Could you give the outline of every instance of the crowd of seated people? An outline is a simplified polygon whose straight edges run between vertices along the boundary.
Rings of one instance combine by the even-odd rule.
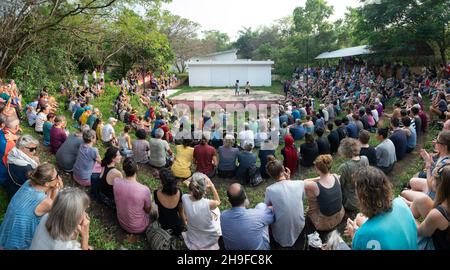
[[[2,87],[3,110],[0,116],[0,153],[3,159],[0,169],[0,183],[7,191],[10,202],[0,229],[0,247],[6,249],[92,249],[89,245],[89,217],[86,212],[90,197],[78,188],[64,188],[55,166],[40,162],[37,153],[41,140],[55,156],[58,169],[72,174],[72,180],[84,190],[90,189],[90,196],[116,213],[119,226],[129,234],[151,234],[157,221],[165,231],[169,229],[190,250],[219,249],[221,237],[225,249],[303,249],[309,231],[332,232],[346,222],[345,234],[351,238],[351,249],[448,249],[449,211],[447,203],[449,181],[450,123],[443,123],[444,128],[435,141],[436,156],[418,148],[418,139],[427,129],[429,120],[424,111],[421,95],[431,95],[438,109],[443,108],[442,93],[448,89],[448,82],[424,86],[414,77],[406,77],[400,81],[385,78],[363,68],[349,73],[321,71],[310,74],[306,84],[299,79],[287,90],[288,99],[281,104],[279,114],[262,114],[241,124],[243,128],[239,133],[233,124],[220,129],[230,116],[227,112],[202,111],[201,130],[195,128],[189,113],[177,110],[164,95],[152,100],[151,94],[126,88],[137,76],[122,80],[120,93],[112,106],[113,116],[103,123],[103,112],[93,106],[92,101],[102,95],[97,86],[90,86],[83,77],[83,85],[67,91],[68,109],[77,132],[68,134],[66,120],[46,88],[34,100],[26,105],[26,123],[36,131],[36,137],[20,133],[19,99],[12,86]],[[419,151],[427,171],[412,179],[399,198],[395,198],[390,178],[396,163]],[[264,201],[251,208],[246,192],[256,169],[262,177],[270,181],[265,191]],[[222,202],[214,183],[215,177],[233,179],[227,189],[227,198],[232,208],[221,213],[218,207]],[[162,185],[153,191],[139,180],[140,168],[144,166],[157,172]],[[348,249],[335,232],[330,234],[327,249]],[[391,116],[384,114],[386,100],[393,96],[400,100]],[[131,94],[137,94],[146,115],[139,115],[139,109],[131,107]],[[315,169],[316,178],[301,180],[308,167]],[[345,159],[335,172],[332,168],[336,154]],[[64,225],[70,227],[62,231],[56,229],[70,213],[71,217]],[[116,135],[116,124],[120,121],[126,124],[122,133]],[[372,133],[380,143],[374,148],[370,139]],[[183,182],[190,191],[185,195],[179,187]],[[274,136],[282,143],[279,149],[273,145]],[[272,130],[273,123],[280,123],[280,130]],[[17,121],[11,117],[11,107],[17,115]],[[438,114],[445,121],[445,110]],[[308,199],[308,209],[303,205],[304,199]],[[102,159],[99,148],[106,150]]]

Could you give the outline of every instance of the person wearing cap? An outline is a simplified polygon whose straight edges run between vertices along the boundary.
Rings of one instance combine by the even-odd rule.
[[[112,126],[115,126],[117,122],[117,119],[111,117],[108,119],[108,123],[105,125],[104,126],[102,130],[102,137],[103,143],[105,147],[110,147],[115,141],[116,140],[114,127]]]

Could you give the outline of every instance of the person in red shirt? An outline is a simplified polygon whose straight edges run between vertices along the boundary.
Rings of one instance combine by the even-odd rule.
[[[195,146],[193,155],[194,159],[194,163],[196,164],[197,168],[197,172],[203,173],[211,178],[215,175],[216,171],[216,166],[218,162],[216,154],[216,150],[211,146],[207,144],[208,139],[203,135],[200,145]]]
[[[167,123],[165,121],[164,124],[163,124],[158,127],[164,131],[164,135],[162,139],[167,141],[169,143],[173,141],[173,136]]]

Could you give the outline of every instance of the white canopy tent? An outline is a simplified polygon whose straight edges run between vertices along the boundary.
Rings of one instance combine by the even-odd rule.
[[[315,58],[316,60],[323,59],[339,58],[353,56],[369,54],[373,54],[373,50],[372,52],[367,45],[362,46],[347,48],[342,49],[330,52],[326,52],[321,54]]]

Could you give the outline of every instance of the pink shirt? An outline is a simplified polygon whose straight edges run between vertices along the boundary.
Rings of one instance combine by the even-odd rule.
[[[136,233],[136,234],[145,232],[149,224],[149,214],[144,211],[144,207],[149,208],[151,204],[151,193],[149,188],[137,182],[119,178],[115,178],[113,189],[119,223],[123,229],[130,233]]]

